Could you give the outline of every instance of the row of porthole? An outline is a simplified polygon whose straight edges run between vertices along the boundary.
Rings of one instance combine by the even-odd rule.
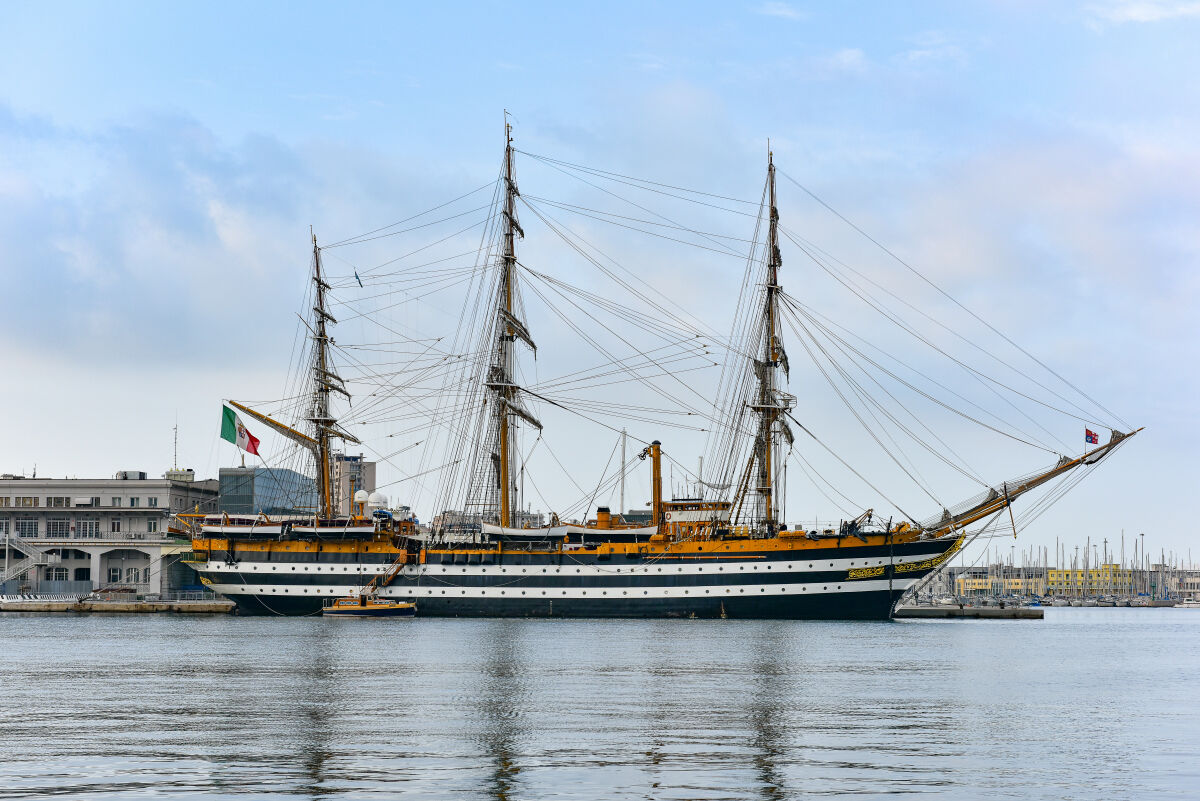
[[[259,588],[259,594],[265,594],[264,588]],[[629,591],[623,590],[621,595],[627,596]],[[600,595],[606,596],[608,591],[602,591]],[[284,593],[290,593],[290,589],[284,588]],[[787,593],[787,588],[782,586],[781,590]],[[705,594],[710,594],[711,590],[706,588]],[[499,595],[505,595],[506,591],[501,590]],[[802,592],[806,592],[808,587],[802,587]],[[327,592],[331,594],[335,591],[329,588]],[[689,590],[684,589],[683,594],[689,594]],[[648,595],[648,590],[644,590],[642,595]],[[738,593],[744,593],[746,589],[742,588]],[[466,595],[467,591],[462,589],[461,594]],[[544,596],[548,592],[544,590],[540,592]],[[486,591],[481,591],[479,595],[486,595]],[[526,591],[522,590],[520,595],[526,595]],[[309,589],[305,588],[301,591],[307,593]],[[724,592],[730,593],[731,589],[727,588]],[[765,588],[760,588],[760,592],[765,592]],[[587,593],[585,589],[582,593],[585,597]],[[313,591],[319,594],[320,588]],[[441,594],[445,595],[446,591],[442,589]],[[563,590],[562,595],[566,596],[567,592]],[[822,590],[828,590],[827,584]],[[837,585],[836,589],[841,589],[841,585]]]
[[[685,572],[682,566],[677,568],[677,572],[681,573]],[[773,566],[769,564],[765,566],[767,570],[772,570]],[[464,573],[468,573],[468,568],[465,567],[460,570]],[[500,573],[507,573],[507,568],[501,568]],[[541,573],[548,573],[548,568],[542,568]],[[815,566],[813,563],[809,563],[807,568],[811,569]],[[621,573],[621,568],[617,568],[612,572]],[[794,569],[793,564],[788,564],[787,569]],[[725,566],[718,566],[718,571],[723,571]],[[555,568],[555,573],[560,573],[562,568]],[[703,572],[703,567],[699,567],[696,572]],[[759,565],[753,565],[752,569],[757,570]],[[663,572],[663,568],[659,567],[656,572]],[[635,569],[631,569],[630,573],[640,572]],[[834,568],[834,562],[829,563],[830,568]],[[746,566],[739,566],[739,570],[744,570]],[[486,573],[486,568],[480,570],[480,573]],[[849,565],[854,566],[856,563],[852,560]],[[581,573],[581,568],[576,568],[577,573]],[[521,568],[522,573],[527,572],[525,568]],[[877,564],[883,564],[882,560],[878,560]]]

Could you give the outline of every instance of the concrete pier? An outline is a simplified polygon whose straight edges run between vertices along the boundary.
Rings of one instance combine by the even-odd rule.
[[[1044,610],[1039,607],[1022,607],[1018,606],[1004,607],[977,607],[953,605],[954,606],[904,606],[897,608],[894,618],[957,619],[1044,619]]]
[[[231,614],[235,608],[235,603],[225,600],[183,601],[149,601],[127,600],[118,601],[96,600],[66,601],[54,600],[21,599],[0,601],[0,612],[64,612],[87,613],[177,613],[200,614]]]

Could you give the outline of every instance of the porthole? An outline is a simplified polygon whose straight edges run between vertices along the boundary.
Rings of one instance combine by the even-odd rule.
[[[741,593],[744,593],[744,587],[743,589],[739,589],[740,594]]]
[[[811,569],[813,566],[813,564],[811,563],[809,563],[808,567]]]
[[[824,586],[823,589],[826,590],[829,588],[826,586]]]

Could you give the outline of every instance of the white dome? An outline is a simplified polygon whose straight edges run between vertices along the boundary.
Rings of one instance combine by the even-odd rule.
[[[368,502],[369,495],[367,491],[363,490],[357,490],[354,495],[354,502],[360,504]]]
[[[370,494],[367,500],[367,504],[372,507],[383,508],[387,507],[388,501],[387,496],[382,493],[377,491]]]

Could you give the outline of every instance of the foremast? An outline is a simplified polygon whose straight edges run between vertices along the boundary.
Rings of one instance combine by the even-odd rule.
[[[343,381],[334,369],[328,350],[332,342],[328,334],[327,324],[338,322],[327,310],[326,296],[330,286],[323,278],[321,252],[314,233],[313,238],[313,280],[315,291],[313,337],[313,382],[312,415],[309,419],[313,424],[312,449],[316,460],[318,507],[318,518],[323,519],[333,518],[335,511],[333,492],[332,459],[331,443],[334,438],[356,443],[361,441],[337,427],[337,420],[333,417],[330,399],[331,393],[336,392],[350,398]]]
[[[501,212],[502,232],[500,271],[494,306],[496,313],[489,365],[484,385],[487,391],[489,425],[485,451],[489,452],[491,465],[484,464],[476,473],[469,495],[469,505],[479,510],[486,521],[507,527],[515,527],[519,508],[516,451],[518,417],[540,431],[541,423],[524,407],[520,397],[522,389],[516,382],[515,342],[519,339],[536,353],[536,347],[526,325],[518,316],[516,238],[525,236],[516,215],[516,200],[519,194],[514,178],[511,124],[505,123],[504,204]]]
[[[756,431],[750,469],[743,484],[753,499],[751,510],[755,527],[770,535],[777,530],[784,518],[783,499],[783,440],[792,441],[792,435],[783,415],[792,408],[794,397],[779,389],[779,371],[788,374],[788,361],[783,346],[778,306],[781,289],[779,274],[782,261],[778,237],[778,221],[773,154],[768,153],[767,195],[769,211],[764,288],[764,302],[759,328],[757,355],[753,360],[756,388],[750,408],[756,419]]]

